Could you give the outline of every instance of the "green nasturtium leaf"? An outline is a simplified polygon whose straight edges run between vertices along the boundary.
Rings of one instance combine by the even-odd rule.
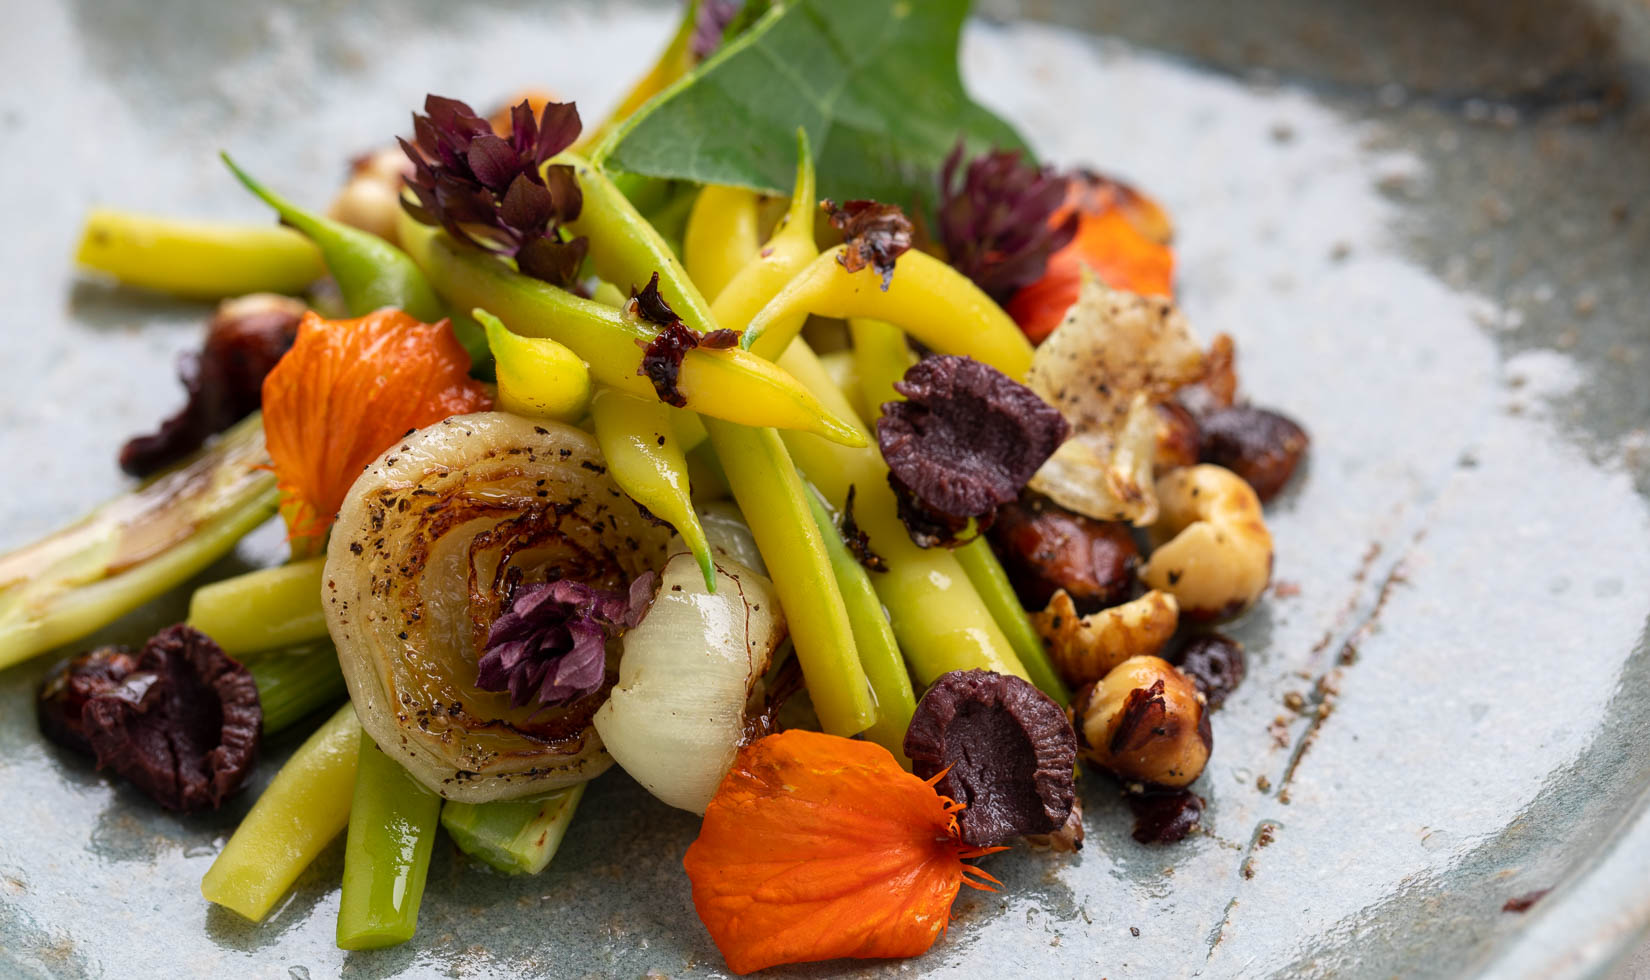
[[[795,128],[803,125],[815,150],[821,194],[836,199],[869,198],[929,211],[939,166],[961,135],[973,150],[1025,145],[1012,127],[970,99],[962,85],[957,60],[961,30],[970,0],[787,0],[719,50],[692,73],[639,110],[597,152],[606,167],[642,175],[741,186],[784,194],[794,178]]]

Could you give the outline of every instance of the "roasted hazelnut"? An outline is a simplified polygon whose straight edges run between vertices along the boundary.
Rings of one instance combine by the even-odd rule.
[[[89,755],[93,752],[82,725],[82,711],[90,698],[109,693],[137,668],[137,656],[124,646],[106,646],[80,654],[58,665],[38,694],[37,719],[41,732],[49,739],[66,748]]]
[[[400,199],[404,178],[411,170],[411,164],[398,146],[392,146],[362,155],[352,162],[349,179],[328,208],[329,217],[392,242],[397,242],[397,227],[401,210]]]
[[[1172,593],[1154,590],[1134,600],[1079,617],[1068,593],[1059,589],[1044,611],[1032,614],[1031,618],[1050,656],[1067,682],[1075,686],[1099,681],[1117,665],[1131,657],[1158,654],[1174,634],[1178,621],[1178,605]]]
[[[1154,407],[1158,420],[1158,431],[1155,450],[1154,471],[1159,474],[1178,467],[1193,465],[1199,461],[1200,440],[1198,422],[1189,410],[1176,401],[1158,403]]]
[[[1298,424],[1279,413],[1249,406],[1238,406],[1212,412],[1200,419],[1199,461],[1221,466],[1239,475],[1253,488],[1261,501],[1270,500],[1285,486],[1309,444],[1309,437]]]
[[[1244,647],[1235,640],[1217,632],[1210,632],[1192,637],[1177,651],[1172,660],[1180,671],[1190,678],[1204,696],[1210,710],[1218,708],[1242,681],[1246,672]]]
[[[1255,493],[1240,477],[1218,466],[1201,464],[1173,471],[1156,482],[1161,514],[1148,533],[1154,548],[1140,577],[1149,587],[1173,593],[1179,602],[1181,618],[1195,621],[1219,620],[1237,615],[1259,598],[1271,578],[1272,540]]]
[[[1055,832],[1066,822],[1075,797],[1076,736],[1062,708],[1021,678],[978,669],[945,673],[928,689],[917,707],[902,745],[917,775],[926,779],[945,773],[936,785],[937,791],[967,806],[957,815],[961,840],[973,846],[996,846],[1023,835]]]
[[[1188,785],[1201,774],[1212,748],[1212,736],[1203,700],[1192,681],[1159,657],[1133,657],[1112,670],[1102,681],[1081,692],[1072,704],[1082,757],[1126,780],[1176,788]]]
[[[1069,511],[1044,498],[1029,497],[1000,510],[990,538],[1023,604],[1030,609],[1044,608],[1061,588],[1067,592],[1080,615],[1128,600],[1135,587],[1139,551],[1129,528],[1125,523],[1096,521]]]

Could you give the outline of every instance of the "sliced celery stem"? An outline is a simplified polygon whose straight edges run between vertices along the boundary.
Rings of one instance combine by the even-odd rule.
[[[1041,640],[1012,586],[1005,571],[985,538],[977,537],[966,544],[954,549],[953,553],[1027,672],[1030,681],[1062,707],[1069,703],[1070,694],[1051,661]]]
[[[284,650],[261,653],[246,662],[257,687],[263,716],[263,731],[266,736],[276,734],[322,708],[336,703],[348,695],[334,646],[329,642],[319,642]]]
[[[342,891],[337,921],[336,941],[339,948],[349,950],[380,948],[405,942],[414,935],[441,806],[441,798],[420,783],[363,733],[359,741],[359,758],[350,813]]]
[[[208,299],[238,296],[256,292],[296,294],[326,274],[316,247],[292,229],[269,226],[181,220],[106,209],[93,209],[86,218],[76,256],[78,264],[110,275],[125,284],[191,298]]]
[[[83,637],[186,581],[232,549],[239,539],[274,515],[278,501],[274,474],[268,471],[260,414],[255,413],[226,432],[208,448],[130,492],[108,502],[74,525],[0,558],[0,670]]]
[[[188,624],[211,637],[228,654],[235,656],[286,647],[327,637],[328,631],[321,598],[325,558],[311,558],[224,579],[197,589],[190,600]]]
[[[703,419],[740,509],[746,517],[779,596],[809,692],[825,732],[849,737],[870,727],[877,718],[866,674],[857,656],[851,623],[825,549],[825,542],[809,511],[805,488],[777,431],[736,425],[707,417]]]
[[[479,804],[470,804],[448,801],[442,807],[441,824],[463,851],[502,872],[510,874],[536,874],[545,869],[556,854],[581,800],[587,784],[579,784],[536,797]]]
[[[915,699],[910,677],[893,632],[869,577],[869,573],[850,552],[841,537],[836,523],[815,492],[811,488],[806,495],[816,525],[819,529],[851,622],[855,646],[876,702],[876,722],[865,732],[865,736],[888,749],[898,759],[908,765],[903,749],[904,738],[915,708]]]
[[[347,825],[362,733],[352,705],[345,704],[295,751],[248,813],[203,878],[200,891],[207,900],[227,908],[254,922],[262,920],[312,861]]]

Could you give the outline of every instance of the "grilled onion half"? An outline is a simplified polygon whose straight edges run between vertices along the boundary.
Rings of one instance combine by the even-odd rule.
[[[599,588],[624,590],[637,575],[663,567],[672,532],[648,520],[608,476],[594,437],[569,426],[494,412],[455,417],[407,436],[370,465],[351,488],[331,534],[323,586],[328,623],[356,711],[366,732],[421,782],[447,799],[474,803],[527,796],[589,780],[612,764],[590,722],[608,690],[561,707],[513,706],[508,694],[476,688],[477,665],[491,625],[517,585],[566,578]],[[608,686],[613,682],[616,644],[610,644]]]

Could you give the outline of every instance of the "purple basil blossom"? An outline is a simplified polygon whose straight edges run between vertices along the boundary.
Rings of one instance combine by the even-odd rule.
[[[1072,241],[1079,223],[1075,211],[1055,226],[1049,221],[1066,199],[1069,179],[1048,167],[1038,167],[1023,158],[1019,150],[996,150],[970,159],[959,184],[957,178],[964,151],[961,140],[944,162],[940,181],[939,232],[951,264],[999,302],[1004,302],[1017,290],[1041,278],[1051,255]]]
[[[548,103],[536,121],[526,99],[511,109],[511,133],[508,139],[495,134],[490,124],[463,102],[429,94],[425,102],[425,115],[414,114],[414,142],[398,141],[415,169],[407,182],[418,202],[403,201],[403,208],[420,223],[442,226],[451,234],[474,245],[515,258],[521,272],[563,286],[573,283],[589,245],[583,237],[563,241],[560,226],[576,218],[582,208],[582,196],[570,165],[543,165],[573,143],[581,132],[581,123],[574,103]]]
[[[605,677],[607,638],[638,623],[650,600],[655,576],[650,572],[633,581],[628,593],[594,588],[568,579],[524,586],[516,591],[506,612],[493,623],[478,667],[477,686],[489,691],[508,691],[515,707],[535,703],[545,707],[564,705],[601,690]]]
[[[707,58],[718,49],[724,39],[725,32],[744,5],[744,0],[700,0],[695,13],[695,20],[690,45],[693,55],[700,60]]]

